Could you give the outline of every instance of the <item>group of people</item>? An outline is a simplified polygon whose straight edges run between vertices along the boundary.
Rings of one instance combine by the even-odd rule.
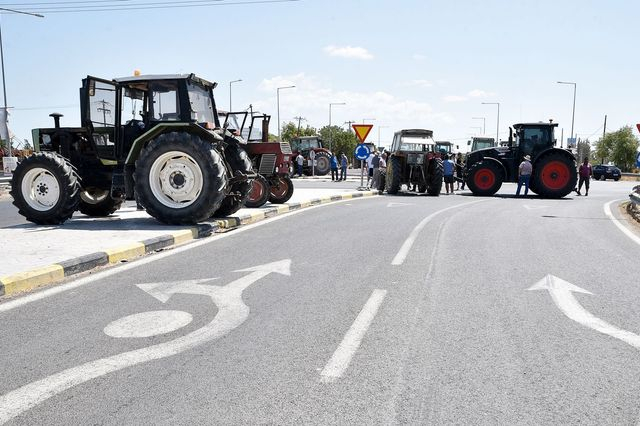
[[[461,152],[456,154],[444,155],[443,164],[443,178],[445,185],[446,195],[454,194],[453,184],[456,183],[456,190],[465,190],[465,182],[463,173],[464,167],[464,160]]]
[[[330,165],[331,171],[332,181],[345,181],[347,176],[348,160],[347,156],[343,153],[340,153],[340,159],[339,161],[335,154],[332,154],[330,161]],[[340,170],[340,175],[338,178],[338,170]]]
[[[376,150],[370,154],[366,160],[367,167],[368,171],[367,180],[367,188],[379,189],[380,185],[380,180],[381,172],[386,171],[386,162],[390,153],[387,150],[382,153]]]

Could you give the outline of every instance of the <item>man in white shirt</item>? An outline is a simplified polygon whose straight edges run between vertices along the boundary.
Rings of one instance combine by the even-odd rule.
[[[524,195],[528,195],[528,191],[530,179],[532,172],[532,165],[530,161],[531,160],[529,155],[525,155],[524,160],[520,163],[518,171],[518,184],[517,188],[516,197],[520,195],[521,186],[524,184],[525,188]]]
[[[373,166],[372,162],[374,157],[374,153],[372,152],[371,152],[365,161],[366,161],[368,172],[367,181],[367,185],[365,186],[369,187],[370,181],[372,180],[373,176]]]

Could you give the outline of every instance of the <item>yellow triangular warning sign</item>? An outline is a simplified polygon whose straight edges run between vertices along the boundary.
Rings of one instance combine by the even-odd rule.
[[[359,139],[361,143],[363,143],[370,132],[373,126],[374,125],[368,124],[353,124],[352,127],[354,130],[358,139]]]

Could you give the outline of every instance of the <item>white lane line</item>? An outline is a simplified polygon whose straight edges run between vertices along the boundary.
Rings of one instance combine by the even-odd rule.
[[[626,227],[620,223],[620,220],[614,217],[610,208],[611,203],[622,201],[620,200],[612,200],[604,205],[604,210],[605,214],[615,225],[617,227],[626,235],[632,240],[636,243],[640,245],[640,238],[636,234]]]
[[[405,260],[409,252],[422,229],[436,216],[441,213],[457,208],[485,201],[488,200],[480,200],[461,204],[445,208],[437,211],[428,216],[419,223],[413,230],[393,259],[391,263],[393,265],[401,265]]]
[[[332,382],[341,377],[349,366],[352,358],[359,347],[365,334],[376,315],[378,310],[386,295],[387,290],[375,289],[365,305],[362,309],[331,358],[320,374],[324,382]]]
[[[221,239],[227,238],[234,235],[251,230],[251,229],[284,219],[291,216],[310,211],[318,208],[360,200],[370,200],[378,198],[377,197],[364,197],[337,201],[292,211],[282,215],[277,216],[249,225],[245,225],[231,232],[215,235],[180,246],[136,260],[126,264],[115,266],[99,272],[93,273],[89,276],[82,278],[75,279],[70,277],[73,281],[67,283],[54,286],[50,288],[23,296],[4,302],[0,303],[0,313],[12,310],[30,303],[68,291],[134,268],[163,259],[169,256],[193,249],[204,245],[214,243]]]

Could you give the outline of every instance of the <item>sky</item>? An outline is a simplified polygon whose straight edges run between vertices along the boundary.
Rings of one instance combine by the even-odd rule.
[[[214,93],[219,109],[229,109],[230,81],[243,79],[231,85],[233,110],[253,109],[273,116],[271,133],[277,133],[277,87],[296,85],[294,89],[280,89],[280,122],[295,121],[294,117],[305,117],[301,124],[319,128],[330,123],[341,126],[350,121],[375,125],[367,140],[387,147],[395,131],[407,128],[433,129],[435,140],[450,140],[464,152],[471,135],[496,137],[498,106],[481,102],[500,102],[499,138],[507,139],[509,124],[552,120],[559,123],[557,139],[570,137],[574,87],[556,81],[576,82],[575,135],[593,142],[602,136],[605,114],[608,132],[630,124],[640,123],[640,53],[636,47],[640,38],[640,1],[541,0],[457,0],[307,0],[263,3],[244,0],[222,0],[212,7],[190,1],[190,7],[98,12],[44,13],[45,18],[4,13],[0,16],[10,128],[18,138],[31,140],[31,128],[52,127],[51,111],[63,113],[62,126],[79,126],[79,89],[82,78],[92,75],[109,79],[132,75],[137,68],[144,74],[192,73],[219,84]],[[54,6],[80,6],[79,2],[60,4],[63,0],[0,1],[0,7],[35,12]],[[112,3],[185,4],[166,0],[126,0]],[[100,5],[95,0],[82,5]]]

